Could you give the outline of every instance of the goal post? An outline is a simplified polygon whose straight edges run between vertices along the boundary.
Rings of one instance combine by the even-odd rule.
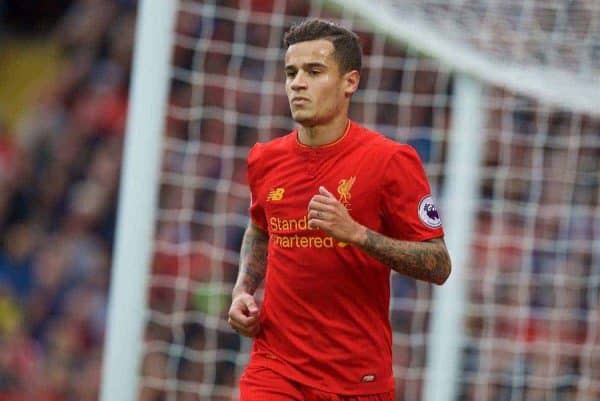
[[[178,0],[140,0],[138,8],[131,90],[120,187],[116,234],[111,277],[100,396],[100,401],[135,401],[137,397],[143,342],[143,332],[147,317],[147,302],[148,280],[154,245],[154,233],[163,131],[166,112],[165,106],[168,92],[173,30]]]
[[[452,274],[445,284],[434,291],[434,306],[431,319],[431,335],[428,345],[427,374],[424,385],[424,401],[455,401],[459,393],[458,383],[456,377],[461,368],[461,355],[464,338],[464,313],[467,302],[465,281],[467,272],[464,266],[468,263],[470,246],[473,241],[474,225],[479,177],[478,173],[481,160],[482,139],[481,134],[483,126],[482,115],[483,90],[481,82],[463,74],[457,74],[455,81],[455,92],[452,117],[453,122],[449,138],[447,167],[448,177],[443,192],[444,196],[442,203],[443,207],[446,244],[452,260]]]

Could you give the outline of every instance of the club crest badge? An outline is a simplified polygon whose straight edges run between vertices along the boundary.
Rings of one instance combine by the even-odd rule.
[[[430,228],[439,228],[441,225],[441,220],[440,218],[432,196],[427,194],[419,203],[418,212],[419,217],[423,224]]]
[[[339,200],[349,211],[351,207],[350,198],[351,200],[351,189],[357,177],[353,176],[351,178],[345,179],[340,180],[337,189],[339,196]]]

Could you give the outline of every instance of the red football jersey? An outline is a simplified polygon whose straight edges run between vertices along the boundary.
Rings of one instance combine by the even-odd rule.
[[[400,240],[421,241],[443,236],[443,232],[421,161],[412,147],[394,142],[353,122],[349,122],[348,128],[343,136],[333,144],[314,148],[302,145],[298,140],[296,131],[265,144],[257,144],[251,149],[248,159],[248,180],[252,195],[250,214],[252,222],[269,233],[268,257],[264,300],[260,314],[261,330],[255,339],[250,363],[271,368],[300,383],[334,393],[351,395],[372,394],[390,391],[394,386],[392,367],[392,334],[389,319],[390,285],[390,269],[354,246],[339,242],[321,230],[308,228],[307,211],[309,202],[322,184],[343,203],[356,221],[375,231]]]

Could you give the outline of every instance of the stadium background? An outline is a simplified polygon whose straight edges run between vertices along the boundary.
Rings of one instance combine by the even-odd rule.
[[[8,1],[1,4],[0,78],[0,400],[96,400],[98,395],[117,196],[137,4],[133,0]],[[484,308],[470,308],[461,400],[594,400],[600,393],[599,263],[597,246],[598,226],[599,121],[553,109],[496,88],[488,108],[482,187],[473,254],[471,302]],[[172,64],[176,74],[170,93],[171,114],[166,128],[172,144],[193,140],[206,146],[191,157],[198,161],[193,174],[207,182],[224,179],[223,166],[233,162],[234,174],[226,177],[235,187],[226,197],[210,185],[195,194],[194,208],[201,214],[213,212],[221,199],[236,220],[216,230],[202,219],[182,234],[168,213],[183,209],[185,189],[162,183],[159,208],[167,213],[157,222],[157,244],[197,241],[201,247],[183,254],[158,246],[153,269],[155,276],[182,275],[183,264],[193,266],[185,273],[195,282],[208,282],[217,268],[224,283],[232,284],[235,274],[235,251],[239,248],[247,197],[236,184],[244,185],[243,150],[255,142],[283,134],[291,128],[283,92],[266,106],[269,116],[276,116],[263,131],[242,120],[232,125],[212,116],[210,111],[231,108],[257,121],[265,111],[252,84],[233,91],[223,82],[207,81],[198,100],[186,71],[197,68],[210,75],[224,74],[230,62],[226,43],[233,41],[237,15],[208,17],[182,11],[176,28],[181,37],[198,37],[210,24],[212,45],[203,50],[203,64],[197,66],[194,45],[176,47]],[[351,116],[416,147],[425,162],[433,186],[438,193],[445,179],[443,170],[452,93],[452,75],[441,66],[393,43],[376,41],[369,32],[360,32],[367,57],[378,52],[403,63],[387,70],[376,57],[370,60],[363,80],[376,79],[379,91],[392,91],[412,79],[404,108],[371,91],[358,99]],[[420,399],[431,287],[394,277],[395,307],[392,315],[395,332],[395,364],[403,376],[398,382],[398,400]],[[167,399],[164,383],[170,379],[182,383],[207,382],[226,387],[234,385],[237,360],[226,355],[209,367],[210,360],[187,358],[160,347],[146,351],[142,371],[146,380],[139,399],[149,401]],[[242,346],[238,337],[218,322],[206,325],[186,320],[178,329],[150,318],[146,333],[148,344],[173,343],[178,330],[184,333],[176,340],[191,354],[210,345],[235,355]],[[269,70],[261,57],[247,57],[235,70],[241,80],[279,79],[282,71]],[[158,281],[150,293],[151,310],[168,314],[174,307],[177,289]],[[183,309],[221,317],[224,309],[206,301],[206,293],[197,293],[185,300]],[[165,172],[185,173],[182,162],[192,150],[175,146],[164,149]],[[271,43],[272,30],[260,24],[248,27],[247,43],[258,48]],[[530,193],[539,179],[530,164],[539,145],[545,154],[541,193],[535,200]],[[308,15],[311,2],[287,2],[286,15],[293,19]],[[180,117],[197,101],[209,111],[192,124]],[[245,2],[255,13],[270,13],[274,0]],[[230,145],[242,150],[225,161],[210,154]],[[576,156],[576,172],[569,172],[571,149],[588,147]],[[217,259],[207,244],[217,243],[226,253]],[[192,391],[180,391],[176,399],[197,400]],[[219,6],[237,8],[239,1],[220,1]],[[527,245],[534,237],[542,239],[543,245]],[[543,206],[561,205],[559,214]],[[366,107],[374,101],[383,104],[379,109]],[[175,359],[178,368],[171,372],[168,367]],[[216,395],[210,398],[223,401],[231,397]],[[499,208],[499,201],[516,207]],[[232,140],[221,132],[235,132]],[[506,133],[506,118],[513,131]],[[580,141],[569,146],[569,137]]]
[[[77,1],[61,0],[1,2],[2,22],[0,40],[0,234],[2,245],[0,261],[0,400],[32,400],[96,400],[99,386],[104,327],[117,194],[136,10],[134,1]]]

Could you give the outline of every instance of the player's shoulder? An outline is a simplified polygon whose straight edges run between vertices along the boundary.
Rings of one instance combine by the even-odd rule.
[[[294,138],[295,131],[280,137],[278,137],[266,142],[258,142],[253,145],[250,150],[248,156],[248,162],[258,161],[264,158],[269,158],[272,156],[279,155],[289,150],[291,146],[291,142]]]
[[[381,133],[364,127],[357,124],[357,129],[361,130],[362,145],[369,151],[379,156],[381,160],[389,159],[393,157],[407,157],[411,158],[416,156],[418,157],[416,150],[411,145],[393,140],[387,137]]]
[[[293,141],[295,141],[294,131],[285,135],[271,140],[267,142],[257,142],[249,151],[247,160],[248,164],[248,171],[250,176],[256,179],[264,178],[265,173],[272,170],[277,167],[282,157],[286,158],[288,154],[293,148]]]

